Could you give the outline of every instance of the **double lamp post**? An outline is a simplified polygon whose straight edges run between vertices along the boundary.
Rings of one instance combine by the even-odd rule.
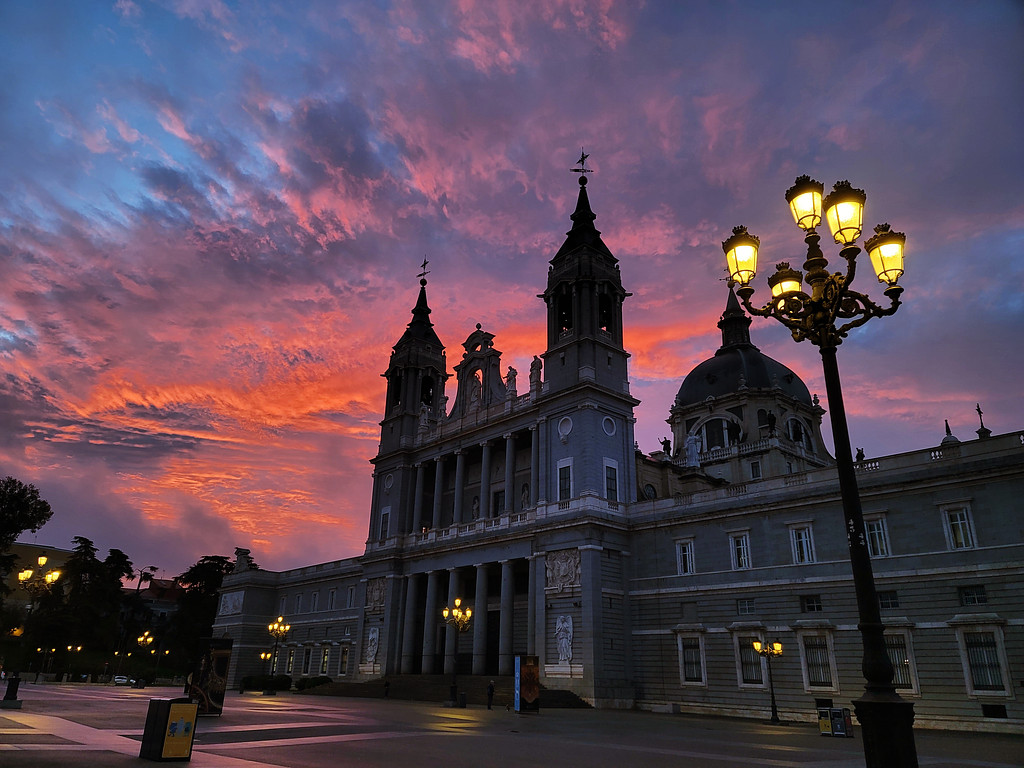
[[[453,707],[459,707],[457,679],[458,655],[458,643],[459,635],[469,629],[473,609],[461,609],[461,598],[455,597],[452,609],[445,605],[442,615],[446,623],[454,629],[453,657],[452,662],[452,680],[450,688],[450,697]]]
[[[788,328],[796,341],[810,340],[820,350],[833,435],[837,469],[863,645],[862,671],[866,682],[863,697],[854,701],[856,715],[862,727],[867,768],[889,767],[914,768],[918,765],[913,734],[913,704],[899,697],[893,684],[894,670],[885,646],[883,625],[871,565],[842,395],[836,350],[849,331],[873,318],[893,315],[899,307],[902,288],[897,283],[903,272],[904,233],[892,232],[888,224],[879,225],[864,245],[890,305],[884,308],[851,287],[855,277],[866,195],[845,181],[836,183],[831,194],[823,197],[823,184],[801,175],[785,195],[796,224],[804,233],[807,250],[802,272],[782,261],[768,280],[772,298],[761,308],[750,304],[755,289],[749,285],[756,273],[759,239],[739,226],[723,244],[731,280],[739,287],[735,291],[749,314],[774,318]],[[828,272],[828,261],[820,249],[817,231],[824,214],[845,265],[845,274]]]

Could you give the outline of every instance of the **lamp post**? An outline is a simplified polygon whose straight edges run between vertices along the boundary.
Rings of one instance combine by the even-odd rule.
[[[869,555],[842,394],[836,351],[850,330],[874,318],[896,313],[903,288],[896,283],[903,272],[904,233],[892,232],[888,224],[879,225],[864,245],[890,304],[884,308],[851,287],[855,274],[866,194],[845,181],[835,184],[832,192],[823,199],[823,184],[801,175],[785,195],[793,216],[805,236],[807,251],[802,273],[783,261],[768,279],[772,297],[762,308],[751,305],[759,239],[738,226],[723,244],[731,280],[740,287],[735,290],[749,314],[775,318],[790,330],[795,341],[810,340],[820,350],[834,440],[837,469],[863,645],[862,671],[866,682],[864,695],[854,702],[856,714],[863,728],[867,768],[889,766],[916,768],[918,764],[913,734],[913,704],[899,697],[893,684],[894,671],[884,644],[884,631]],[[846,265],[845,274],[829,274],[816,229],[821,224],[823,212]]]
[[[457,672],[459,635],[468,630],[472,614],[472,609],[468,608],[464,610],[461,607],[461,598],[455,598],[451,609],[447,606],[443,609],[442,614],[446,623],[454,627],[455,631],[454,644],[454,656],[452,670],[452,680],[450,691],[452,706],[458,706]]]
[[[137,638],[137,643],[141,649],[148,650],[155,639],[151,634],[149,630],[145,630],[142,635]]]
[[[72,659],[83,650],[81,645],[69,645],[66,647],[68,654],[68,669],[67,673],[68,677],[68,682],[72,682],[73,676],[72,674],[73,670],[73,666]]]
[[[285,640],[290,629],[290,624],[285,623],[283,616],[278,616],[275,622],[268,624],[268,632],[274,637],[273,659],[271,667],[271,675],[276,675],[278,664],[278,649],[279,643]]]
[[[753,644],[754,649],[758,654],[766,659],[767,669],[768,673],[771,707],[771,715],[770,722],[774,724],[780,723],[776,701],[774,687],[772,671],[772,657],[782,656],[782,644],[779,642],[765,643],[755,640]]]
[[[37,559],[37,567],[24,569],[18,573],[18,580],[20,585],[29,595],[28,615],[31,615],[37,599],[46,592],[59,580],[62,572],[58,569],[46,570],[47,557],[41,554]]]
[[[273,657],[273,653],[268,651],[264,651],[259,654],[260,659],[263,663],[263,671],[265,675],[267,672],[267,662]]]

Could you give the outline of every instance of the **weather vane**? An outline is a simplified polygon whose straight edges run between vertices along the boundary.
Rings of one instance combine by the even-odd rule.
[[[421,272],[416,276],[419,278],[425,278],[426,275],[430,273],[427,269],[428,261],[425,256],[421,266]]]
[[[590,155],[584,152],[581,146],[581,155],[576,164],[579,168],[571,168],[569,171],[582,174],[592,173],[595,172],[591,169],[586,168],[585,164]]]

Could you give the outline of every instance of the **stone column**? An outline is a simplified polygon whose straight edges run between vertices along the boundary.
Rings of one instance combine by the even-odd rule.
[[[491,449],[489,441],[480,444],[482,449],[481,468],[480,495],[480,514],[481,518],[486,518],[491,516],[490,490],[490,453]]]
[[[514,501],[516,492],[514,479],[515,477],[515,437],[511,432],[504,435],[505,441],[505,501],[503,510],[495,510],[495,514],[500,515],[507,515],[514,511],[515,507]]]
[[[422,529],[423,486],[424,484],[424,468],[422,463],[415,463],[416,473],[413,506],[412,533],[420,533]]]
[[[527,558],[528,566],[528,595],[527,618],[527,655],[536,655],[536,626],[537,608],[536,604],[537,598],[537,564],[540,559],[536,555],[532,555]]]
[[[487,564],[476,564],[476,585],[473,624],[473,650],[472,673],[476,675],[482,675],[486,673],[487,607],[488,586],[487,579]]]
[[[455,451],[456,461],[453,518],[454,525],[463,522],[463,509],[465,485],[465,455],[461,449]]]
[[[514,584],[512,568],[512,561],[504,559],[501,563],[500,612],[499,645],[499,675],[511,675],[513,671],[513,654],[512,650],[513,630]]]
[[[539,434],[537,425],[534,425],[529,428],[531,437],[531,457],[530,480],[530,494],[529,503],[533,506],[537,505],[539,483],[540,481],[540,449]]]
[[[453,624],[446,624],[444,663],[444,674],[449,675],[456,671],[456,656],[457,630]],[[454,607],[454,598],[461,597],[458,593],[459,585],[459,576],[457,568],[450,568],[449,573],[449,580],[447,604],[450,609]]]
[[[435,666],[436,636],[437,624],[441,617],[437,607],[437,597],[439,578],[439,571],[429,571],[427,581],[421,669],[423,674],[435,674]]]
[[[415,652],[413,645],[416,619],[419,601],[419,574],[410,574],[407,578],[405,615],[402,636],[401,666],[400,668],[401,674],[413,674],[415,667]]]
[[[443,479],[444,457],[439,456],[435,458],[435,470],[432,527],[436,530],[441,528],[442,499],[443,493]]]
[[[549,470],[547,465],[548,459],[548,453],[546,444],[547,436],[547,421],[541,421],[538,425],[539,446],[538,455],[537,473],[538,477],[536,490],[533,497],[538,505],[547,504],[547,489]]]

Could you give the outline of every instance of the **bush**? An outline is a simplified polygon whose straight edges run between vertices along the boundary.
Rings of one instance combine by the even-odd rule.
[[[296,681],[296,687],[298,691],[302,691],[311,688],[333,682],[331,678],[326,676],[317,676],[319,677],[301,678]]]
[[[240,685],[240,690],[290,690],[292,683],[291,678],[287,675],[250,675],[242,678]]]

